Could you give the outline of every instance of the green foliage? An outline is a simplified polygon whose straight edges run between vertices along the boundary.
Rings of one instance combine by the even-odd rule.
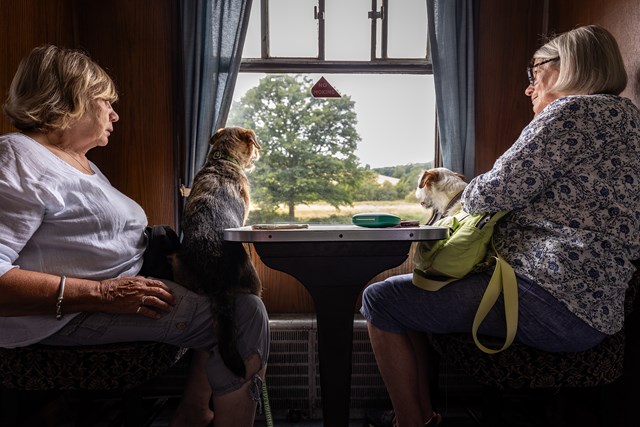
[[[399,182],[393,187],[395,191],[393,195],[387,188],[385,191],[385,187],[388,183],[383,184],[379,194],[381,198],[371,199],[361,199],[364,200],[397,200],[404,199],[408,201],[415,201],[415,191],[418,180],[424,170],[429,169],[433,167],[431,162],[420,163],[386,167],[372,169],[375,173],[399,179]]]
[[[424,170],[429,169],[433,167],[431,161],[426,163],[419,163],[402,165],[385,167],[375,168],[374,170],[379,174],[388,176],[400,179],[414,174],[420,174]],[[417,175],[416,176],[416,182],[417,180]]]
[[[266,209],[259,209],[251,210],[247,219],[246,223],[251,224],[270,223],[287,222],[291,221],[288,215],[283,214],[278,212],[274,209],[264,208]]]
[[[362,182],[369,175],[359,166],[355,151],[360,138],[356,130],[357,119],[353,102],[348,95],[340,98],[316,99],[310,95],[313,82],[309,77],[282,75],[268,75],[245,94],[241,100],[233,105],[228,124],[253,129],[262,145],[261,160],[257,162],[255,171],[250,175],[253,199],[264,212],[273,212],[276,206],[283,204],[289,208],[289,221],[294,219],[296,205],[324,201],[336,207],[352,204],[354,197]]]
[[[420,163],[372,169],[368,166],[361,167],[355,153],[360,137],[356,130],[357,119],[353,102],[348,95],[340,98],[316,99],[310,95],[313,82],[306,76],[268,75],[245,94],[241,100],[233,104],[228,121],[228,126],[240,126],[254,130],[262,147],[260,160],[250,178],[252,189],[252,200],[258,208],[250,213],[248,223],[259,223],[295,221],[295,205],[325,202],[337,208],[341,206],[352,206],[354,202],[369,201],[390,201],[405,200],[411,203],[415,201],[415,189],[418,178],[424,169],[432,167],[431,163]],[[345,221],[351,217],[339,213],[330,218],[309,218],[311,223]],[[398,184],[376,182],[378,174],[399,178]],[[281,214],[279,206],[287,206],[288,214]]]
[[[373,170],[367,170],[366,175],[359,191],[354,197],[354,201],[389,201],[403,199],[405,195],[404,190],[389,182],[385,182],[380,185],[377,181],[377,173]]]

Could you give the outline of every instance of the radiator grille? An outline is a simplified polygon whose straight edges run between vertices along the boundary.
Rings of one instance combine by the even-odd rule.
[[[271,330],[271,343],[267,374],[267,381],[271,410],[275,417],[321,419],[321,397],[318,359],[317,354],[317,329],[314,315],[272,315],[270,320]],[[375,361],[364,320],[358,315],[354,321],[351,390],[351,404],[350,415],[352,419],[362,418],[365,409],[375,407],[390,407],[390,402]]]
[[[280,320],[271,319],[271,341],[266,380],[268,388],[271,409],[275,417],[287,417],[294,413],[304,417],[312,417],[315,397],[310,391],[315,389],[316,377],[315,373],[316,357],[314,353],[315,329],[311,328],[311,320],[298,319]]]
[[[270,315],[271,341],[266,380],[272,414],[275,419],[290,419],[294,421],[301,419],[321,420],[322,412],[317,345],[317,329],[314,315]],[[376,364],[364,320],[359,315],[354,319],[352,366],[350,419],[361,420],[367,408],[390,408],[391,404]],[[483,393],[481,386],[467,375],[462,373],[445,360],[441,360],[439,377],[440,392],[437,397],[440,402],[440,410],[446,412],[447,420],[468,419],[467,413],[475,408],[482,399]],[[188,372],[189,353],[170,370],[140,387],[140,393],[145,396],[180,398]],[[264,420],[264,414],[257,414],[257,420]]]

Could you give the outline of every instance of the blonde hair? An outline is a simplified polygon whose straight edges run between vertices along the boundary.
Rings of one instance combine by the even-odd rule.
[[[574,94],[608,94],[619,95],[627,85],[627,76],[622,57],[617,42],[611,33],[602,27],[594,25],[580,27],[560,35],[552,39],[536,51],[533,58],[548,59],[559,57],[559,78],[552,90],[563,93]],[[549,66],[558,67],[557,62],[552,61]]]
[[[97,100],[105,100],[111,103],[117,102],[118,96],[114,83],[107,73],[86,54],[80,51],[48,45],[35,48],[21,61],[11,84],[8,96],[3,108],[13,126],[22,131],[47,131],[66,128],[76,120],[82,117],[91,104]]]

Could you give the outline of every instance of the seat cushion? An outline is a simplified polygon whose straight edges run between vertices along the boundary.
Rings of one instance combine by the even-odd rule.
[[[166,344],[151,342],[135,342],[90,346],[71,347],[36,345],[12,349],[0,348],[0,384],[9,389],[32,390],[125,390],[130,389],[165,371],[180,359],[187,350]]]
[[[467,334],[454,334],[432,335],[431,342],[437,352],[448,361],[482,384],[502,389],[509,388],[576,387],[596,386],[610,383],[622,375],[624,358],[625,335],[624,330],[606,338],[594,348],[585,351],[572,353],[549,353],[516,343],[512,344],[508,349],[496,354],[486,354],[478,349],[471,335]],[[484,344],[499,346],[503,341],[488,337],[480,337]]]
[[[613,382],[623,374],[623,368],[626,339],[625,328],[617,333],[607,337],[599,344],[593,348],[582,352],[568,353],[550,353],[528,347],[522,344],[514,343],[508,349],[496,354],[487,354],[478,349],[471,334],[433,334],[430,338],[433,346],[440,355],[482,384],[502,388],[582,387],[597,386]],[[637,295],[640,289],[640,261],[633,261],[637,269],[630,281],[625,296],[625,318],[629,316],[640,303]],[[490,337],[479,337],[482,343],[491,347],[499,348],[503,344],[503,340]]]

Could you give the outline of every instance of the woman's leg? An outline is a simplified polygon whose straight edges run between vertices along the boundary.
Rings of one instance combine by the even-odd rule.
[[[244,362],[248,372],[247,373],[246,381],[240,388],[229,393],[213,397],[213,407],[215,412],[214,427],[253,427],[255,415],[260,396],[263,381],[266,371],[266,365],[262,366],[260,357],[256,353]]]
[[[65,326],[62,330],[42,342],[47,344],[68,346],[140,341],[155,341],[202,350],[196,354],[190,370],[183,401],[198,408],[200,415],[205,412],[205,402],[212,393],[215,401],[226,402],[214,407],[216,426],[231,426],[252,425],[256,405],[260,397],[260,388],[266,366],[269,349],[269,324],[266,309],[260,298],[251,294],[241,294],[236,297],[236,323],[238,338],[238,348],[247,363],[247,372],[251,374],[246,379],[237,377],[226,368],[217,350],[211,306],[207,297],[193,293],[167,280],[176,297],[176,304],[171,312],[163,315],[160,319],[152,319],[136,315],[117,315],[97,312],[82,316]],[[239,406],[247,408],[252,407],[254,411],[247,410],[238,414],[239,419],[229,416],[232,406],[225,403],[240,398]],[[190,420],[178,419],[186,413],[173,416],[172,426],[184,425]],[[206,414],[197,417],[204,423],[199,422],[186,425],[197,426],[210,424]],[[224,424],[225,419],[235,420],[230,424]]]
[[[228,370],[216,349],[211,353],[199,351],[193,355],[187,385],[180,404],[172,420],[171,426],[203,426],[210,425],[212,419],[215,427],[253,427],[256,410],[261,397],[262,384],[265,377],[269,343],[268,319],[262,301],[254,296],[243,295],[236,298],[236,323],[238,338],[238,349],[245,358],[246,376],[242,378],[237,377]],[[208,407],[212,400],[213,412]]]
[[[479,300],[490,276],[479,277],[474,285],[453,287],[437,292],[429,292],[416,287],[412,283],[412,274],[391,277],[368,287],[363,294],[361,311],[368,323],[372,345],[380,371],[392,401],[398,426],[414,426],[421,425],[430,420],[434,413],[430,394],[428,348],[425,332],[443,333],[470,330]]]
[[[429,358],[429,346],[427,336],[423,333],[413,332],[409,332],[408,336],[411,341],[415,355],[417,366],[416,374],[418,381],[418,399],[422,412],[422,418],[425,422],[433,416],[434,412],[432,405],[430,377],[431,365],[432,362]]]
[[[179,427],[210,426],[213,419],[215,427],[233,426],[242,427],[253,427],[258,401],[255,394],[261,392],[261,385],[266,373],[266,366],[262,367],[260,358],[256,353],[245,361],[248,374],[243,385],[238,389],[226,394],[218,396],[212,398],[211,388],[207,379],[207,363],[209,356],[206,352],[196,351],[192,356],[188,380],[180,403],[173,415],[169,425],[173,427]],[[213,403],[214,413],[210,408],[210,403]]]
[[[363,294],[361,312],[368,322],[372,344],[384,380],[389,392],[397,418],[401,423],[414,422],[417,411],[421,411],[423,423],[433,415],[429,394],[427,349],[417,337],[424,333],[470,333],[478,306],[491,276],[491,270],[466,277],[435,292],[423,290],[413,285],[411,274],[390,277],[384,281],[373,284],[366,288]],[[516,340],[530,346],[547,351],[581,351],[598,343],[604,336],[571,313],[558,301],[536,284],[518,276],[519,308],[519,322]],[[500,297],[480,328],[480,334],[505,337],[504,300]]]
[[[380,372],[392,402],[396,415],[396,419],[398,427],[422,425],[430,417],[423,414],[433,414],[431,403],[428,394],[428,387],[424,388],[427,380],[419,378],[419,373],[426,367],[427,361],[418,359],[423,356],[420,351],[416,352],[409,335],[385,331],[371,324],[367,323],[372,346]]]
[[[178,406],[172,415],[169,425],[171,427],[182,427],[205,426],[209,425],[214,418],[214,414],[210,407],[212,396],[211,388],[208,381],[207,370],[207,362],[210,355],[205,351],[195,350],[191,350],[191,357],[188,376],[184,391]]]
[[[225,365],[216,348],[208,361],[208,373],[213,395],[214,427],[253,427],[257,407],[260,403],[262,387],[265,376],[269,347],[269,323],[264,305],[260,299],[253,295],[237,295],[236,300],[236,327],[238,350],[245,360],[246,374],[244,378],[236,377]]]

